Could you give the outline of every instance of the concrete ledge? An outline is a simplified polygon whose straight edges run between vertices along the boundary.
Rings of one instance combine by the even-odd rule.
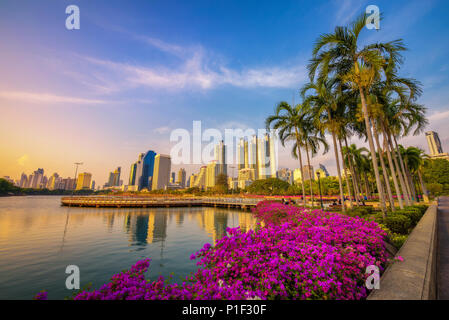
[[[373,290],[367,299],[370,300],[433,300],[437,298],[437,290],[436,286],[437,274],[436,268],[437,262],[437,205],[431,205],[397,254],[405,259],[403,262],[397,261],[390,265],[381,277],[379,290]]]

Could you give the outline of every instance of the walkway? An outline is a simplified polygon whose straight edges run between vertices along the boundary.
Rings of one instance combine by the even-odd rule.
[[[449,197],[440,197],[438,212],[438,262],[437,266],[438,270],[438,300],[449,300]]]

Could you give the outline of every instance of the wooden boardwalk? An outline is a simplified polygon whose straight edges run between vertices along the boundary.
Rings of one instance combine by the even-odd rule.
[[[116,208],[140,208],[163,207],[200,207],[204,206],[211,207],[215,207],[236,208],[246,210],[256,206],[258,202],[262,201],[263,199],[230,198],[161,198],[139,197],[130,197],[88,196],[78,196],[74,197],[61,197],[61,203],[63,206],[76,207],[88,207],[103,208],[107,207]]]

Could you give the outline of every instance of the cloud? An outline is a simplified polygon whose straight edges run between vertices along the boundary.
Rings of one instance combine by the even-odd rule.
[[[172,67],[160,65],[146,66],[133,63],[120,62],[91,57],[81,57],[90,65],[87,69],[91,75],[89,79],[83,79],[83,83],[89,83],[104,93],[133,88],[147,88],[177,90],[194,89],[207,90],[226,85],[244,88],[256,88],[260,87],[273,88],[295,88],[307,79],[307,74],[305,64],[293,64],[281,66],[267,66],[250,68],[234,69],[226,65],[221,58],[208,51],[201,46],[184,47],[167,43],[157,39],[139,36],[134,37],[161,51],[178,58],[178,63]]]
[[[338,6],[338,10],[336,11],[335,20],[338,25],[345,25],[352,22],[357,15],[363,12],[362,8],[365,1],[355,0],[338,0],[334,2],[335,6]]]
[[[20,91],[0,91],[0,98],[18,101],[16,100],[24,101],[30,103],[63,103],[86,104],[103,104],[107,102],[103,100],[91,99],[79,98],[77,97],[63,96],[46,93],[35,93]]]
[[[28,162],[29,158],[28,154],[24,154],[24,155],[17,159],[17,163],[21,166],[25,166],[26,162]]]

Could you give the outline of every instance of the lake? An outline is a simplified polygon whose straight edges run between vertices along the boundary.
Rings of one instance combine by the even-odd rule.
[[[61,207],[59,196],[27,196],[25,197],[0,197],[0,299],[31,299],[38,292],[44,289],[48,291],[48,299],[63,299],[72,295],[73,291],[66,289],[65,281],[68,276],[65,272],[67,265],[77,265],[80,270],[81,287],[90,282],[94,288],[98,288],[109,280],[112,275],[130,267],[136,262],[144,258],[151,258],[147,279],[155,279],[160,275],[167,277],[174,272],[173,280],[178,281],[197,269],[196,262],[189,259],[191,254],[197,251],[206,243],[213,244],[225,234],[227,227],[240,227],[245,231],[255,226],[256,220],[250,212],[231,209],[200,207],[194,208],[92,208]]]

